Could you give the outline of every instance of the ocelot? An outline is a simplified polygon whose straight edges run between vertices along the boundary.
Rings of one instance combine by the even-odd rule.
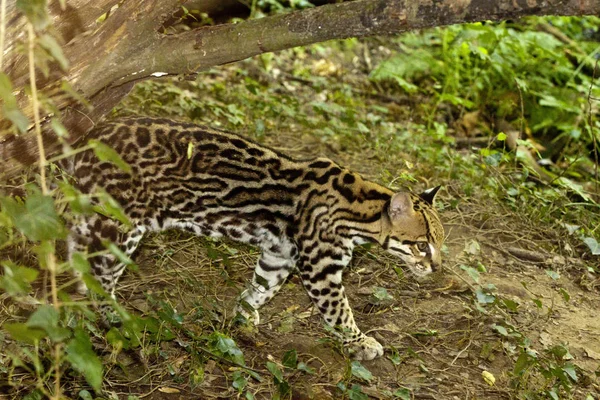
[[[342,271],[351,259],[354,246],[369,242],[377,243],[407,265],[416,276],[422,277],[440,267],[444,230],[433,204],[439,186],[417,195],[406,192],[395,193],[325,158],[297,160],[231,133],[196,125],[169,120],[139,117],[120,120],[99,125],[88,134],[87,138],[101,141],[112,147],[132,169],[127,173],[110,162],[99,160],[92,151],[81,152],[72,158],[67,169],[71,174],[75,185],[83,194],[92,194],[102,187],[119,203],[133,226],[125,232],[119,223],[98,213],[82,217],[71,226],[68,247],[71,255],[74,251],[92,253],[103,250],[105,241],[112,241],[130,256],[146,232],[177,228],[212,237],[227,237],[262,249],[249,290],[242,293],[236,311],[258,324],[258,309],[275,295],[291,272],[297,271],[308,294],[328,325],[333,326],[356,359],[372,359],[383,354],[383,346],[373,338],[365,335],[357,327],[342,284]],[[114,296],[115,285],[126,267],[112,255],[104,253],[90,258],[93,274],[107,292]]]

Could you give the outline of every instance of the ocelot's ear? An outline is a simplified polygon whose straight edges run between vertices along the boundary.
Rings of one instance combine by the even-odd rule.
[[[433,205],[434,203],[435,197],[441,187],[442,186],[438,186],[433,188],[425,190],[423,193],[419,194],[419,197],[426,201],[428,204]]]
[[[388,214],[392,223],[406,217],[412,216],[414,214],[413,203],[409,194],[407,193],[401,192],[393,195],[390,201],[390,204],[388,210]]]

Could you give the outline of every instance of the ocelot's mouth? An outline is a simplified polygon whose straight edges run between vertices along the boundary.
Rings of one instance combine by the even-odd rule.
[[[421,264],[415,264],[411,265],[409,264],[408,266],[410,270],[416,278],[423,278],[431,274],[433,271],[430,266],[426,266]]]

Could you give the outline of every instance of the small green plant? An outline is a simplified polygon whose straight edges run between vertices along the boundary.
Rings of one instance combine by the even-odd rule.
[[[528,398],[537,398],[542,395],[552,399],[563,398],[563,394],[569,394],[579,380],[578,368],[573,362],[567,346],[562,344],[549,347],[540,352],[534,349],[532,341],[523,333],[519,330],[518,325],[511,320],[511,315],[519,310],[519,304],[496,293],[495,285],[482,283],[482,275],[487,272],[485,268],[481,263],[477,262],[476,268],[461,264],[461,268],[477,286],[472,287],[475,299],[475,308],[485,315],[494,315],[502,321],[491,324],[490,328],[506,341],[505,350],[516,359],[511,376],[511,384]],[[473,256],[480,254],[479,243],[472,241],[465,246],[465,252]],[[540,312],[543,308],[541,297],[530,291],[523,281],[523,286],[533,296],[532,300]],[[559,276],[555,271],[547,270],[547,275],[556,280]]]
[[[442,103],[448,103],[464,112],[474,110],[483,110],[500,118],[521,123],[520,118],[526,117],[527,126],[534,133],[552,133],[558,141],[562,137],[591,142],[593,135],[599,135],[598,127],[587,124],[588,92],[597,98],[600,90],[594,83],[593,77],[584,71],[586,66],[593,65],[593,59],[600,49],[593,41],[585,41],[585,35],[581,34],[582,27],[599,23],[596,16],[581,19],[553,18],[529,18],[522,26],[507,23],[491,24],[475,24],[434,29],[422,34],[411,33],[403,36],[399,41],[400,51],[389,59],[381,62],[373,72],[371,78],[376,81],[391,80],[408,93],[415,93],[433,88],[437,101],[431,112],[432,116]],[[581,32],[573,35],[584,41],[563,43],[553,30],[554,24],[560,24],[562,29]],[[544,27],[543,32],[527,29],[536,25]],[[426,80],[433,80],[432,85],[422,85]],[[588,135],[581,134],[591,129]],[[527,115],[521,115],[524,109]]]

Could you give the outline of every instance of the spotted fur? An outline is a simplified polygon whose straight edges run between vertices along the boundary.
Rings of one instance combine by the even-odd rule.
[[[130,256],[146,232],[177,228],[212,237],[226,237],[256,246],[262,250],[250,288],[242,294],[236,310],[258,322],[257,310],[274,296],[291,272],[297,271],[309,296],[329,325],[336,327],[345,344],[352,348],[357,359],[371,359],[383,354],[383,348],[376,340],[363,334],[356,325],[342,282],[342,270],[350,262],[355,245],[370,242],[377,243],[404,262],[416,276],[426,276],[441,265],[440,249],[444,236],[443,227],[432,204],[438,188],[416,195],[404,192],[397,193],[369,181],[328,159],[296,160],[233,134],[195,125],[162,119],[134,118],[107,123],[94,129],[87,137],[109,144],[131,167],[131,173],[123,172],[110,162],[100,161],[90,150],[76,155],[70,169],[77,187],[84,193],[92,194],[102,187],[120,204],[134,227],[124,232],[116,222],[99,214],[86,216],[72,227],[69,242],[69,250],[93,253],[104,249],[103,243],[108,240],[117,244]],[[91,258],[92,272],[106,291],[114,295],[115,286],[124,269],[113,256],[104,254]]]

